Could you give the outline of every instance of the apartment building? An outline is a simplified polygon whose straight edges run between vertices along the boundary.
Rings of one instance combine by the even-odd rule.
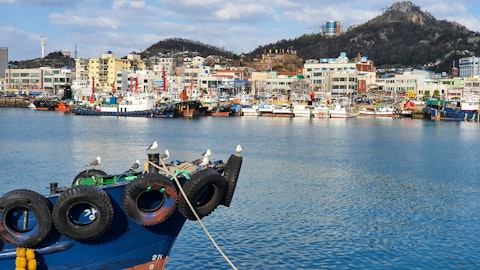
[[[80,64],[80,66],[76,66],[76,69],[82,69],[82,76],[84,76],[85,72],[88,74],[88,80],[94,85],[95,91],[98,91],[108,93],[116,88],[117,72],[122,71],[128,71],[145,70],[146,68],[145,62],[141,60],[140,55],[133,53],[129,54],[126,59],[120,59],[116,58],[114,53],[109,50],[106,54],[102,54],[101,58],[92,58],[88,59],[88,65],[84,66],[84,61],[76,61],[76,64]]]
[[[357,94],[358,90],[358,75],[357,64],[355,61],[351,61],[347,58],[346,53],[342,52],[338,58],[322,58],[318,60],[314,59],[307,60],[304,65],[303,72],[304,77],[309,84],[311,89],[315,94],[315,96],[328,99],[332,97],[336,97],[348,95]]]
[[[480,57],[471,56],[473,57],[460,58],[459,61],[459,76],[464,78],[478,76],[480,75]]]
[[[5,86],[8,90],[21,93],[35,93],[53,95],[61,95],[66,84],[70,84],[75,76],[69,68],[57,69],[42,67],[43,68],[23,69],[7,69],[5,73]]]

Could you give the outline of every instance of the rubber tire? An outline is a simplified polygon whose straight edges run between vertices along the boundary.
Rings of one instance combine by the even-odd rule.
[[[201,219],[214,211],[217,206],[221,203],[224,198],[226,193],[227,185],[224,177],[211,168],[206,169],[192,175],[191,177],[182,187],[188,199],[191,203],[195,211],[199,217]],[[178,207],[179,211],[186,219],[193,220],[198,220],[190,208],[185,197],[181,194]]]
[[[51,229],[52,224],[51,209],[51,204],[48,199],[38,193],[37,192],[25,189],[18,189],[5,193],[0,200],[0,238],[4,241],[16,247],[32,247],[42,242],[47,236]],[[24,231],[10,223],[8,217],[11,211],[19,207],[24,208],[35,215],[36,226],[29,230]]]
[[[113,221],[114,215],[114,211],[109,196],[102,189],[92,186],[80,186],[66,189],[59,197],[53,207],[52,214],[53,223],[60,233],[72,239],[79,241],[86,241],[94,239],[104,234],[110,227]],[[89,218],[89,222],[84,224],[80,224],[72,219],[75,214],[79,213],[78,209],[82,212],[91,210],[93,207],[96,211],[96,216],[94,211],[87,212]]]
[[[126,187],[123,194],[122,201],[126,215],[133,221],[144,226],[151,226],[162,223],[164,221],[174,213],[176,208],[179,197],[174,185],[168,177],[157,173],[152,173],[148,174],[144,174],[129,183]],[[161,202],[150,208],[146,208],[138,205],[148,201],[149,202]],[[163,188],[165,191],[160,192]],[[160,194],[160,196],[155,195]]]
[[[239,156],[231,155],[227,163],[224,168],[224,177],[227,183],[227,189],[225,197],[222,203],[224,206],[229,207],[231,203],[238,179],[239,177],[240,171],[242,164],[243,158]]]
[[[74,187],[78,185],[78,180],[84,178],[86,178],[94,176],[103,176],[107,175],[107,173],[101,170],[93,169],[89,170],[85,170],[77,174],[72,182],[72,187]]]

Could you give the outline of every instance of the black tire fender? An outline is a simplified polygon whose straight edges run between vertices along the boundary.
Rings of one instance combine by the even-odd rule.
[[[225,196],[227,185],[224,177],[220,174],[211,168],[207,168],[192,175],[191,177],[182,187],[187,197],[200,219],[208,215],[215,210],[216,207],[221,203]],[[187,199],[181,194],[178,207],[180,213],[186,218],[190,220],[197,220],[197,219],[187,203]]]
[[[227,183],[227,189],[225,197],[222,203],[224,206],[229,207],[231,203],[238,179],[243,159],[239,156],[231,155],[227,163],[224,168],[224,177]]]
[[[100,188],[92,186],[79,186],[70,188],[61,193],[53,207],[52,214],[53,223],[60,233],[72,239],[79,241],[86,241],[94,239],[104,234],[110,227],[113,221],[114,215],[114,211],[109,196]]]
[[[50,231],[52,225],[51,208],[51,203],[45,197],[34,191],[23,189],[17,189],[6,193],[0,199],[0,238],[6,242],[17,247],[32,247],[42,242],[47,236]]]
[[[149,174],[144,174],[129,183],[125,188],[122,199],[123,206],[126,214],[130,219],[139,224],[145,226],[152,226],[163,222],[174,213],[177,206],[178,196],[177,190],[171,180],[166,176],[156,173],[151,173]]]

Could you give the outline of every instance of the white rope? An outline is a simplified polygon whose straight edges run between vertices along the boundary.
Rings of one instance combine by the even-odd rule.
[[[189,200],[180,183],[175,174],[171,172],[162,159],[160,159],[161,162],[163,167],[162,168],[156,164],[149,161],[149,165],[150,164],[158,169],[163,171],[163,169],[164,168],[170,175],[172,175],[181,193],[185,199],[189,207],[194,214],[197,220],[207,235],[210,240],[222,256],[229,264],[232,268],[233,269],[238,270],[235,266],[231,261],[225,254],[213,238],[204,224],[196,212],[193,206]]]

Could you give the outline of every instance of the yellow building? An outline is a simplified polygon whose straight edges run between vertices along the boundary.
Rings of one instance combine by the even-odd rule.
[[[115,55],[109,51],[100,58],[90,58],[88,61],[88,78],[91,83],[93,79],[96,91],[110,92],[114,85],[117,80],[116,76],[118,71],[128,71],[145,70],[145,62],[141,60],[140,55],[133,53],[128,55],[126,59],[121,59],[115,58]]]

